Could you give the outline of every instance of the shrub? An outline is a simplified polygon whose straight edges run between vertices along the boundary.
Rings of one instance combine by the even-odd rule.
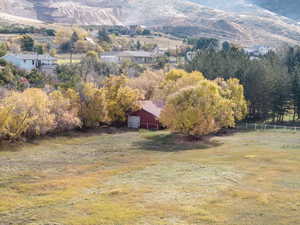
[[[59,132],[73,129],[81,126],[81,121],[78,116],[78,108],[74,105],[72,104],[71,99],[68,98],[64,96],[62,92],[61,92],[57,90],[52,92],[49,96],[50,102],[51,104],[50,108],[50,112],[54,115],[55,127],[56,132]]]

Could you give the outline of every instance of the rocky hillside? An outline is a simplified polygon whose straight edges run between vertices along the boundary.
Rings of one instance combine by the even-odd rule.
[[[18,17],[13,17],[12,21],[24,22],[20,17],[29,18],[38,21],[56,23],[79,24],[83,25],[98,24],[112,25],[119,24],[127,25],[132,24],[139,24],[149,26],[162,26],[179,27],[184,28],[186,35],[214,37],[235,42],[244,45],[262,44],[275,45],[282,42],[286,42],[292,44],[300,44],[300,27],[296,21],[280,16],[257,5],[255,1],[265,1],[257,0],[149,0],[0,0],[0,19],[4,14],[9,21],[11,15]]]

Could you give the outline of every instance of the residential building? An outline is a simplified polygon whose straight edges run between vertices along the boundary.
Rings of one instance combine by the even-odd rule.
[[[101,55],[101,59],[106,62],[111,62],[120,64],[124,62],[129,61],[139,64],[151,64],[156,62],[157,58],[159,56],[156,52],[136,51],[121,51],[119,52],[108,52],[104,53]]]
[[[10,53],[2,57],[5,60],[10,63],[14,65],[18,68],[23,70],[30,71],[34,69],[39,69],[45,72],[53,72],[56,67],[56,62],[57,62],[56,58],[52,57],[49,55],[28,54],[12,54]]]

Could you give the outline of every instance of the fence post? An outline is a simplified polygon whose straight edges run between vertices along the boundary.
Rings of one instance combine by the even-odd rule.
[[[255,122],[254,127],[255,131],[256,130],[257,124]]]

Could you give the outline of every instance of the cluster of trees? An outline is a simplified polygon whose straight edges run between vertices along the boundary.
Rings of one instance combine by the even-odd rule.
[[[218,77],[226,79],[235,78],[239,79],[245,90],[245,94],[246,98],[249,102],[249,111],[248,120],[258,120],[262,121],[271,120],[274,122],[282,122],[288,115],[294,120],[300,119],[300,49],[296,47],[287,49],[278,53],[270,52],[268,54],[255,58],[251,57],[241,49],[233,47],[227,44],[221,50],[217,50],[212,48],[198,50],[196,55],[192,61],[185,65],[186,71],[202,71],[207,79],[213,80]]]
[[[32,87],[43,88],[50,80],[47,79],[50,78],[44,75],[41,71],[37,70],[33,70],[29,72],[22,70],[20,70],[15,66],[6,62],[5,60],[1,59],[0,60],[0,66],[2,67],[0,70],[0,87],[2,87],[8,89],[23,90],[27,88]],[[5,49],[6,49],[5,45],[0,45],[0,53],[0,57],[4,55],[5,55]]]
[[[131,28],[127,26],[117,25],[87,25],[89,26],[84,26],[84,28],[90,31],[94,31],[97,30],[103,32],[103,31],[109,35],[114,35],[118,36],[123,35],[151,35],[151,30],[140,27],[133,27],[136,29],[129,29]]]
[[[4,60],[0,58],[0,66],[3,66],[0,70],[0,86],[9,89],[24,90],[25,88],[34,87],[43,88],[46,86],[53,86],[56,88],[77,88],[81,82],[88,82],[97,83],[101,82],[110,75],[117,75],[136,76],[146,70],[143,66],[130,62],[125,62],[122,64],[110,63],[104,62],[100,60],[97,53],[93,51],[90,51],[78,63],[57,65],[56,73],[50,76],[47,75],[38,70],[26,71],[18,69],[16,66],[8,63]],[[0,57],[6,54],[6,50],[5,45],[0,45]]]
[[[55,32],[56,33],[54,29],[39,28],[31,26],[25,26],[15,25],[3,26],[4,25],[0,26],[0,33],[3,34],[41,34],[49,36],[55,36]]]
[[[217,49],[220,45],[220,43],[218,39],[212,38],[190,38],[186,40],[187,44],[192,45],[194,49]],[[224,42],[227,43],[229,42]]]
[[[103,124],[116,125],[124,124],[128,113],[139,109],[139,101],[144,99],[162,102],[165,106],[161,116],[162,123],[174,131],[188,135],[201,136],[217,131],[223,127],[233,127],[236,120],[242,120],[247,112],[247,105],[243,93],[243,88],[237,79],[230,79],[226,81],[220,78],[211,81],[204,78],[203,74],[199,72],[188,73],[183,70],[173,70],[167,73],[160,71],[146,71],[138,77],[130,78],[123,75],[105,77],[92,83],[86,81],[83,75],[75,78],[66,72],[71,68],[65,68],[58,72],[60,79],[60,85],[48,86],[42,84],[38,86],[41,74],[34,70],[27,78],[38,85],[34,87],[23,86],[18,89],[0,89],[0,140],[8,140],[12,141],[51,133],[58,133],[82,127],[96,127]],[[72,85],[70,79],[74,79]]]
[[[110,75],[118,75],[135,76],[143,72],[146,69],[142,66],[129,61],[119,64],[114,63],[104,62],[100,60],[97,53],[93,51],[89,51],[84,58],[83,57],[79,63],[59,65],[56,70],[57,74],[58,82],[59,80],[58,86],[69,87],[75,87],[80,81],[85,82],[91,82],[95,83],[100,82],[104,79]]]
[[[57,46],[58,44],[58,51],[61,53],[85,53],[89,51],[103,52],[103,47],[98,43],[94,42],[90,39],[86,38],[88,37],[88,33],[84,29],[78,28],[67,28],[65,29],[58,29],[56,33],[55,39],[54,41]]]
[[[172,70],[166,74],[147,71],[137,78],[130,79],[128,86],[139,89],[145,99],[150,99],[161,102],[165,105],[160,118],[162,123],[173,131],[193,136],[200,136],[215,132],[225,127],[234,127],[236,121],[243,120],[247,113],[247,103],[244,96],[244,90],[238,79],[233,78],[226,80],[219,78],[212,80],[205,79],[202,73],[198,72],[193,72],[189,73],[183,70]]]
[[[33,137],[50,133],[58,133],[69,130],[82,127],[95,127],[101,124],[122,124],[126,119],[126,113],[138,109],[138,101],[141,97],[138,90],[126,86],[127,78],[123,76],[111,76],[103,81],[98,87],[90,83],[83,83],[76,89],[59,89],[48,91],[38,88],[29,88],[22,91],[11,90],[2,91],[0,101],[0,140],[8,140],[13,141],[28,137]]]
[[[8,50],[12,52],[18,52],[22,51],[31,52],[35,52],[38,54],[43,54],[46,52],[51,52],[51,48],[50,44],[43,43],[39,43],[34,40],[33,37],[27,34],[25,34],[9,40],[6,42],[1,44],[1,46],[5,46],[6,50]]]

